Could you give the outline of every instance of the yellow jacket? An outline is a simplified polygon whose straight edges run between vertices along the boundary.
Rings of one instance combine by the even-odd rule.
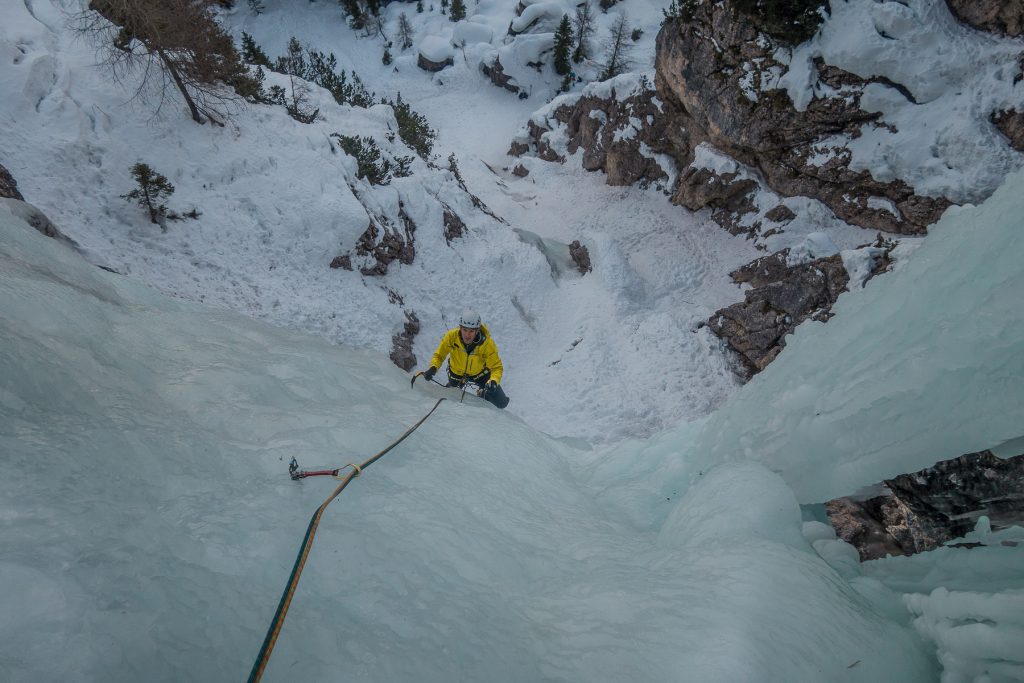
[[[459,328],[455,328],[445,333],[430,362],[430,366],[439,370],[444,361],[445,357],[449,357],[449,374],[455,376],[472,380],[479,377],[486,369],[490,371],[489,379],[499,383],[502,377],[503,367],[497,348],[486,325],[481,325],[477,340],[469,349],[463,344]]]

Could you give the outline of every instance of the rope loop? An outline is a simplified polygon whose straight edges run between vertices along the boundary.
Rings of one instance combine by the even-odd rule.
[[[347,468],[352,467],[355,473],[352,477],[358,477],[362,472],[362,467],[354,463],[349,463],[342,467],[335,470],[332,475],[336,480],[342,480],[344,477],[339,473]]]

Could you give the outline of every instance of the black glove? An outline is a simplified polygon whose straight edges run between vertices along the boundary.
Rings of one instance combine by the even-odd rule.
[[[435,367],[431,366],[425,371],[424,371],[423,375],[428,381],[432,380],[437,370]]]
[[[497,389],[498,383],[494,380],[488,380],[485,385],[485,393],[488,394]]]

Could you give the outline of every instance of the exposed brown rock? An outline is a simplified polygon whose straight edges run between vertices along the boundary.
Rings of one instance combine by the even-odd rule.
[[[743,215],[757,210],[750,197],[759,184],[753,179],[741,177],[739,173],[720,174],[711,169],[690,167],[681,176],[671,201],[693,210],[698,210],[705,207],[714,207],[713,218],[721,225],[734,235],[750,230],[739,225]]]
[[[513,156],[520,156],[531,152],[537,157],[550,162],[564,162],[564,158],[551,148],[544,136],[550,130],[539,125],[531,119],[527,123],[527,130],[528,140],[514,140],[508,153]]]
[[[432,72],[437,72],[441,71],[445,68],[454,64],[453,58],[450,57],[445,60],[440,62],[436,62],[428,59],[421,54],[418,55],[417,65],[421,69]]]
[[[0,164],[0,198],[9,198],[24,201],[24,197],[20,193],[17,188],[17,182],[5,167]]]
[[[735,283],[740,284],[748,283],[752,288],[758,288],[785,279],[789,273],[790,267],[787,263],[788,254],[790,250],[786,249],[757,259],[731,272],[730,276]]]
[[[592,266],[588,249],[578,240],[574,240],[569,246],[570,255],[578,270],[582,275],[592,271]]]
[[[902,515],[898,502],[890,497],[877,497],[862,501],[857,501],[846,497],[826,502],[826,511],[837,536],[857,548],[862,561],[880,558],[890,555],[903,555],[907,554],[882,520],[898,520]]]
[[[754,287],[746,291],[744,301],[719,310],[708,321],[709,330],[727,342],[741,360],[748,378],[766,367],[785,346],[785,336],[806,319],[827,320],[830,316],[830,310],[840,293],[846,290],[850,278],[838,254],[799,265],[786,266],[787,250],[757,260],[733,273],[737,282],[750,282]]]
[[[796,214],[783,203],[764,213],[766,219],[778,223],[785,223],[791,221],[796,218]]]
[[[452,240],[463,236],[466,231],[466,226],[463,220],[449,207],[445,206],[443,215],[444,233],[446,242],[450,244]]]
[[[737,21],[728,3],[698,3],[689,20],[667,20],[657,38],[656,89],[642,87],[628,97],[580,97],[548,114],[547,122],[529,121],[525,134],[513,142],[509,154],[531,154],[548,161],[565,161],[562,151],[553,149],[544,134],[564,125],[569,155],[582,148],[582,166],[588,170],[604,170],[612,186],[666,180],[666,172],[652,156],[665,154],[681,172],[672,199],[692,209],[711,208],[716,221],[731,231],[758,233],[762,221],[744,219],[744,214],[757,210],[749,196],[759,177],[770,189],[783,196],[808,196],[824,202],[841,220],[873,230],[918,235],[939,218],[951,202],[946,198],[919,196],[904,180],[878,181],[867,170],[851,171],[849,151],[842,147],[825,150],[826,141],[841,136],[857,138],[866,126],[892,127],[879,121],[880,113],[863,111],[859,103],[865,87],[873,83],[891,88],[914,103],[912,89],[883,77],[863,78],[816,59],[815,75],[829,95],[814,97],[803,112],[797,110],[784,90],[770,87],[786,66],[774,60],[775,44],[748,22]],[[697,146],[704,143],[755,171],[730,177],[692,166]]]
[[[607,184],[620,186],[664,180],[668,176],[656,161],[643,153],[642,146],[646,145],[651,152],[659,153],[667,150],[666,143],[678,137],[679,133],[668,136],[663,128],[651,124],[658,119],[658,107],[653,101],[655,92],[649,87],[620,100],[613,97],[607,100],[590,96],[579,99],[575,104],[558,108],[553,114],[555,121],[565,125],[569,141],[567,150],[570,155],[582,149],[582,166],[589,171],[602,170],[607,174]],[[551,129],[530,120],[527,125],[528,142],[516,140],[508,153],[518,156],[529,152],[546,161],[564,161],[563,156],[550,147],[544,135]]]
[[[993,113],[990,118],[993,124],[1007,137],[1012,148],[1020,152],[1024,152],[1024,112],[1012,109]]]
[[[372,276],[385,275],[391,262],[395,260],[407,264],[412,263],[415,255],[415,249],[409,232],[404,237],[392,228],[381,226],[371,223],[356,244],[356,253],[361,256],[372,255],[375,260],[374,265],[361,267],[360,271],[363,275]]]
[[[1017,36],[1024,35],[1024,3],[1018,2],[1007,2],[1003,0],[946,0],[950,10],[960,21],[980,30],[998,33],[1008,36]]]
[[[941,462],[918,472],[900,475],[883,483],[890,494],[862,500],[843,498],[826,502],[826,509],[838,536],[856,547],[862,560],[876,559],[887,555],[907,555],[934,549],[972,530],[981,515],[988,516],[993,529],[1024,523],[1024,455],[1003,459],[996,457],[988,450]]]
[[[395,260],[405,264],[411,264],[415,256],[414,237],[416,225],[404,210],[404,206],[400,202],[398,216],[402,224],[402,232],[395,228],[386,216],[377,216],[369,225],[357,242],[355,250],[358,256],[372,255],[376,262],[373,266],[361,266],[360,271],[363,275],[374,276],[386,274],[390,263]]]
[[[865,80],[817,60],[817,78],[839,91],[833,95],[813,98],[805,111],[797,111],[784,91],[770,89],[760,75],[786,67],[773,59],[774,45],[747,22],[737,21],[726,3],[704,3],[696,7],[691,21],[667,21],[658,35],[656,82],[659,98],[673,103],[678,125],[685,127],[695,142],[703,140],[736,159],[762,172],[769,187],[785,196],[803,195],[819,199],[845,221],[868,228],[899,233],[922,233],[949,205],[949,200],[917,196],[903,181],[878,182],[867,171],[851,172],[848,155],[838,148],[827,163],[818,166],[813,162],[820,157],[820,142],[837,134],[859,136],[862,126],[877,125],[878,114],[863,111],[859,103],[864,86],[871,82],[886,84],[912,99],[909,89],[885,79]],[[871,199],[888,199],[893,211],[880,208]],[[756,91],[756,101],[750,100],[750,81]]]
[[[350,254],[345,254],[334,257],[330,264],[330,268],[335,269],[341,268],[345,270],[352,271],[353,269],[351,262],[351,258]]]
[[[405,311],[406,321],[401,332],[392,336],[392,349],[389,356],[393,363],[404,370],[409,371],[416,367],[417,363],[416,357],[412,350],[415,337],[420,332],[420,323],[415,312]]]
[[[524,165],[520,163],[515,166],[512,170],[512,174],[518,177],[525,177],[529,175],[529,171]]]
[[[485,75],[489,77],[492,83],[513,93],[520,93],[520,87],[514,83],[514,79],[505,73],[499,58],[496,57],[493,65],[482,64],[481,69]]]
[[[508,153],[511,156],[522,156],[530,151],[530,146],[528,143],[521,141],[513,141],[510,146]]]

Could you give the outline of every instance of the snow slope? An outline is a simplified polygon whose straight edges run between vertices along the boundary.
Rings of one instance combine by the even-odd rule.
[[[373,188],[355,178],[355,161],[339,151],[332,134],[372,135],[386,152],[400,157],[412,151],[388,138],[395,125],[388,106],[363,109],[336,105],[324,90],[313,90],[323,119],[306,126],[291,120],[280,107],[250,106],[240,110],[227,128],[194,125],[170,99],[157,116],[146,102],[130,100],[134,82],[112,83],[90,46],[72,33],[78,3],[36,2],[31,5],[3,0],[5,21],[0,30],[0,43],[12,59],[0,72],[4,90],[13,94],[0,105],[0,152],[25,196],[44,210],[94,260],[181,298],[234,309],[281,325],[319,333],[334,341],[386,353],[412,311],[423,324],[414,350],[423,368],[444,330],[452,326],[463,308],[477,308],[495,334],[507,368],[505,384],[515,413],[548,432],[608,441],[705,414],[738,385],[717,342],[694,324],[740,296],[725,272],[757,255],[751,244],[724,234],[702,217],[689,216],[654,190],[607,190],[601,177],[569,167],[538,167],[528,180],[506,173],[504,152],[513,131],[536,104],[487,85],[476,66],[465,61],[433,77],[414,66],[416,51],[397,52],[390,68],[380,64],[379,43],[343,28],[337,5],[266,2],[268,12],[255,18],[241,4],[223,19],[236,31],[250,31],[269,55],[280,55],[293,34],[311,48],[337,53],[341,70],[356,70],[379,96],[403,96],[439,130],[434,167],[416,159],[411,177]],[[416,224],[414,264],[393,264],[384,279],[327,267],[334,257],[350,251],[369,223],[368,211],[396,219],[399,202]],[[180,213],[197,207],[199,219],[170,223],[166,234],[120,196],[133,187],[127,170],[137,161],[146,161],[177,187],[169,206]],[[468,183],[508,224],[477,211],[445,166],[452,151]],[[581,238],[591,248],[596,271],[582,279],[568,264],[565,244]],[[441,200],[467,221],[469,235],[448,245],[442,235]],[[411,14],[421,36],[453,26],[445,17],[396,5]],[[580,200],[574,212],[564,210],[567,195]],[[625,408],[614,398],[624,393],[631,401]]]

